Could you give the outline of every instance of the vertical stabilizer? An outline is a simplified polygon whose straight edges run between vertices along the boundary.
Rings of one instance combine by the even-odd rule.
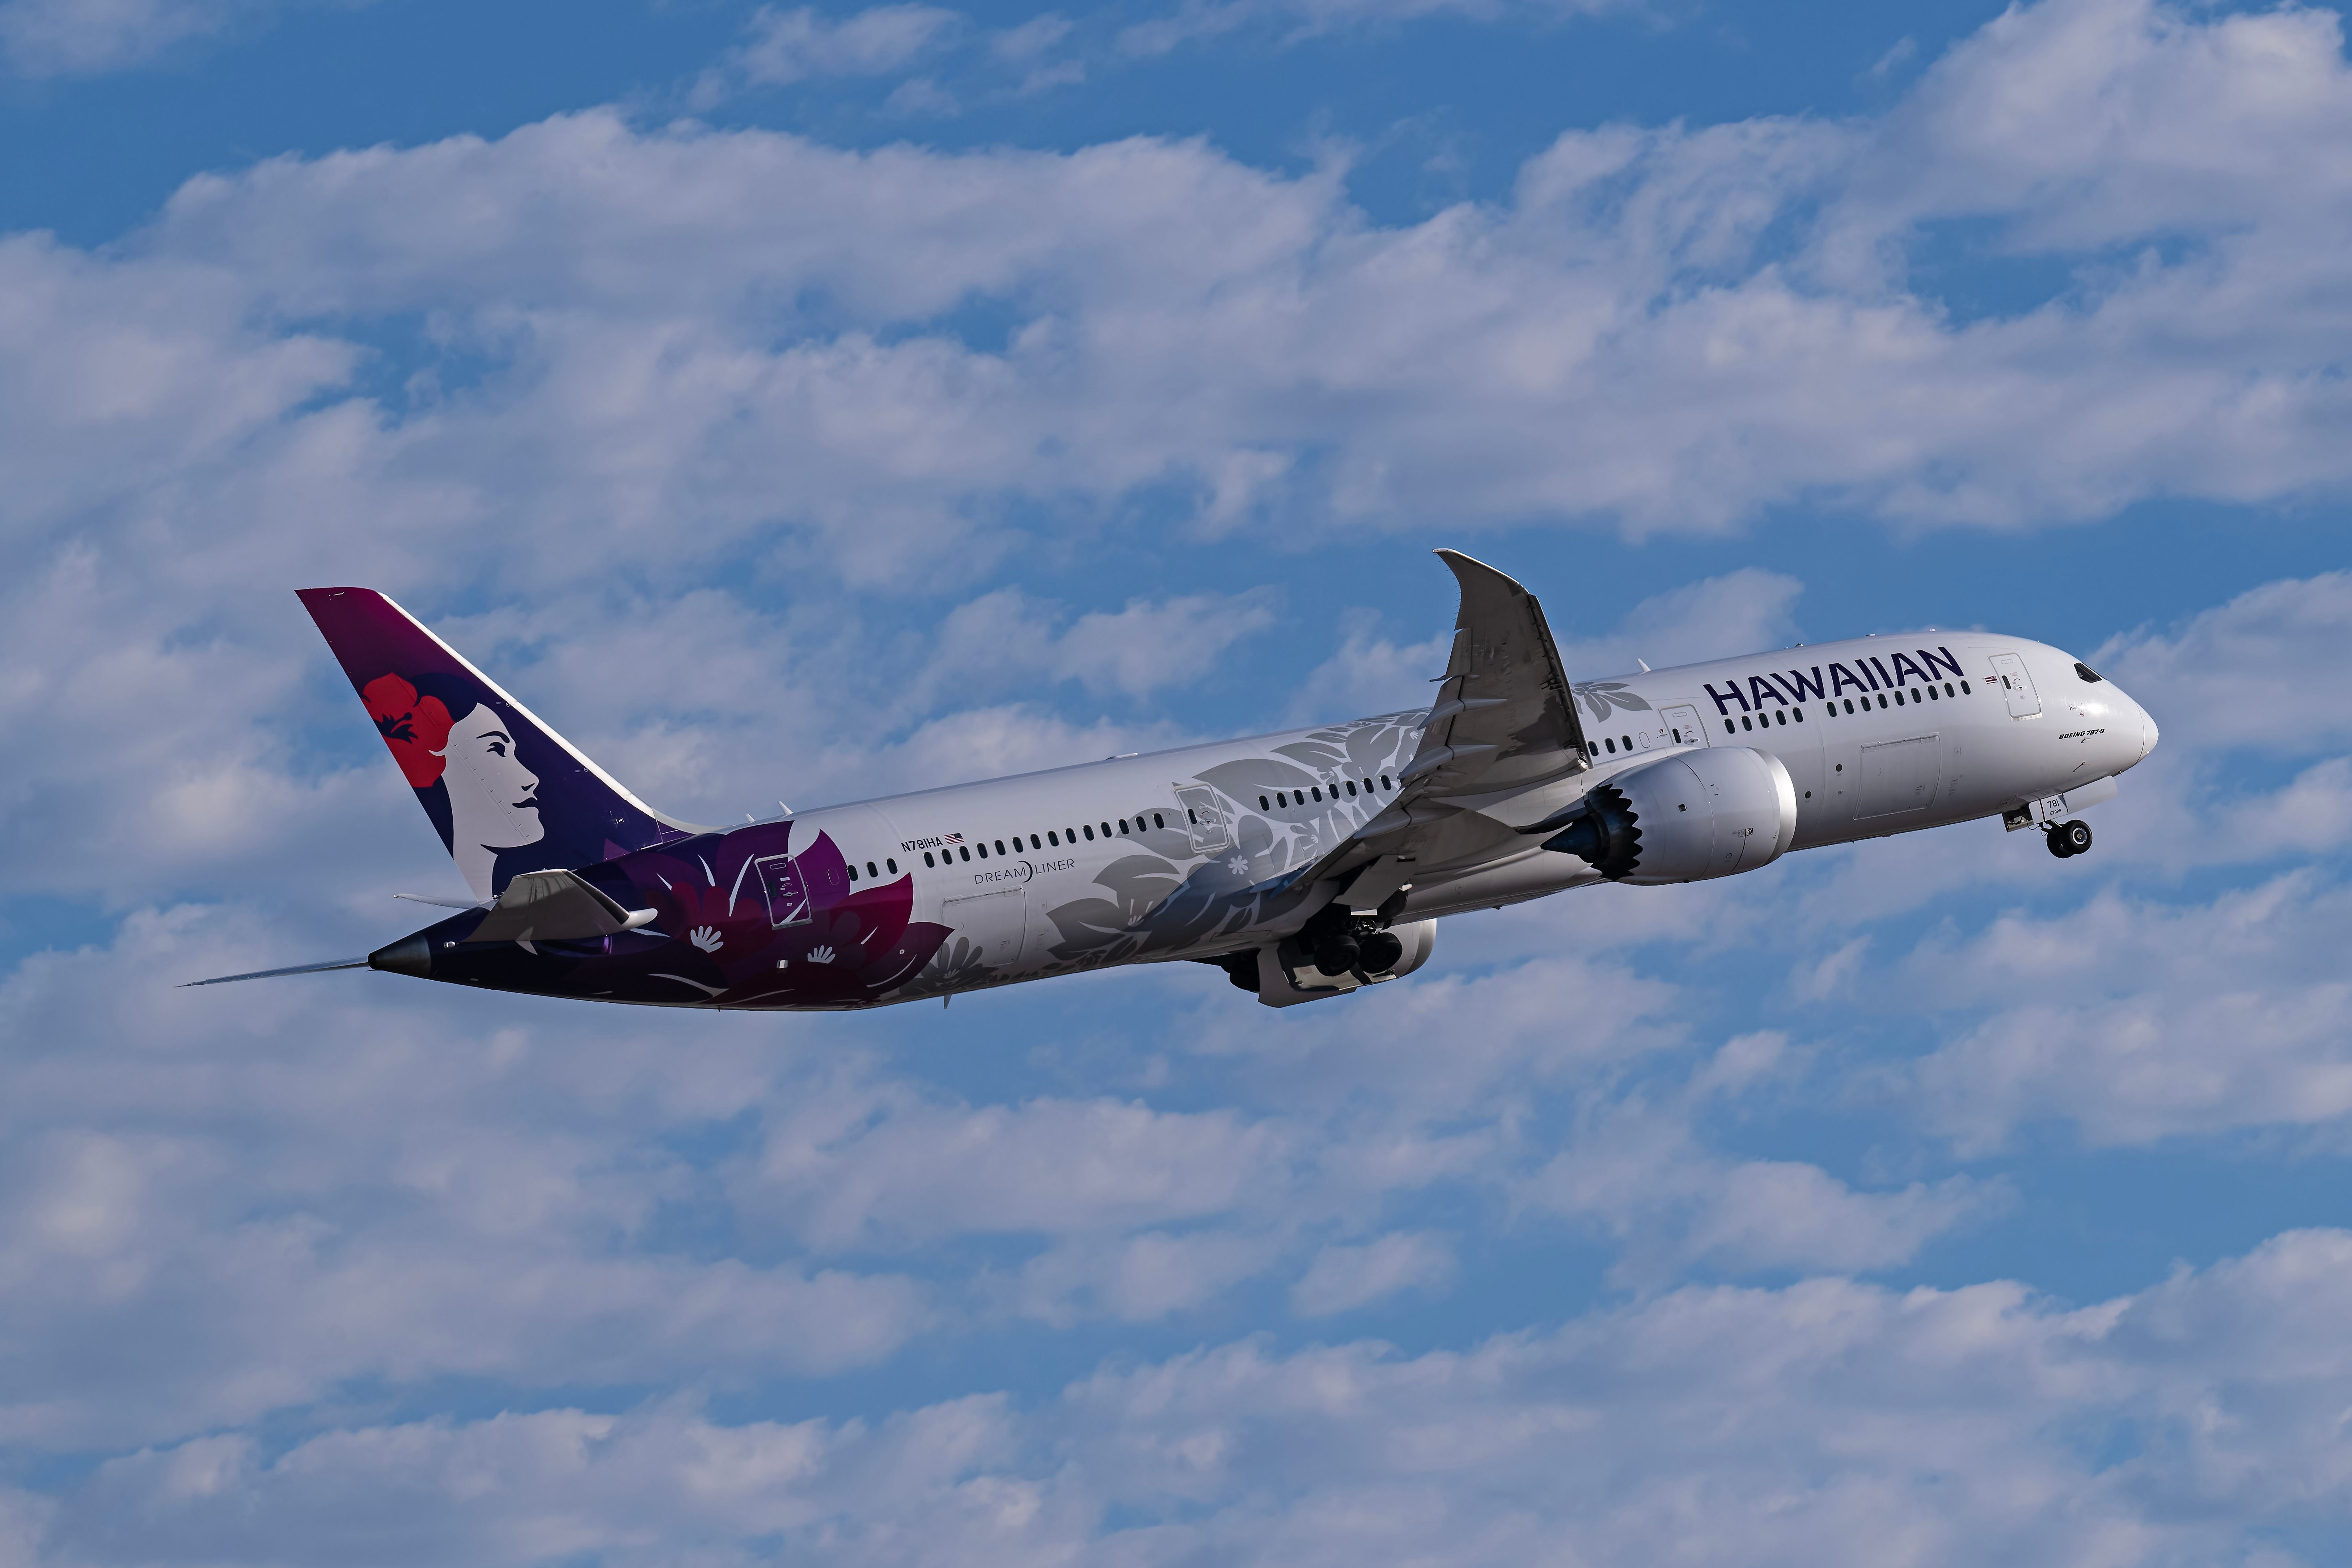
[[[654,812],[385,595],[362,587],[323,587],[298,593],[367,709],[379,732],[477,897],[494,898],[520,871],[577,868],[703,830]]]

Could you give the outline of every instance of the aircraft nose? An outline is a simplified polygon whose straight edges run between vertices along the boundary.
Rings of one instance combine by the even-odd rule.
[[[2159,737],[2158,726],[2143,707],[2140,710],[2142,732],[2142,746],[2139,756],[2142,761],[2156,749]]]

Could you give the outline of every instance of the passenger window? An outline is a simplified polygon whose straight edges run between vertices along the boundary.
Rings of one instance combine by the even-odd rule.
[[[891,875],[898,875],[898,869],[894,858],[886,858],[885,863]]]
[[[1604,741],[1607,750],[1611,754],[1614,754],[1616,748],[1614,741],[1605,739]]]
[[[1801,724],[1804,719],[1804,711],[1801,706],[1793,710],[1793,721]]]
[[[866,863],[866,871],[869,879],[877,878],[880,874],[875,863],[870,861]]]
[[[1033,850],[1042,847],[1038,836],[1033,832],[1030,836],[1031,847]]]
[[[1267,797],[1262,795],[1260,798],[1261,810],[1268,810],[1272,809]]]
[[[1310,786],[1313,798],[1318,804],[1323,800],[1323,793],[1319,786]]]
[[[1347,795],[1350,798],[1354,798],[1357,794],[1357,788],[1353,780],[1343,781]]]
[[[1620,738],[1622,749],[1630,752],[1633,748],[1633,738],[1629,735],[1622,735]]]
[[[849,882],[855,883],[858,879],[858,873],[855,863],[848,863],[845,868]]]
[[[1884,691],[1876,695],[1877,707],[1882,710],[1889,708],[1889,700],[1887,696]]]
[[[1119,834],[1126,835],[1129,831],[1129,825],[1127,819],[1118,819],[1118,830]]]
[[[979,841],[975,847],[981,859],[985,860],[989,856],[989,848],[986,841]]]
[[[1095,836],[1093,828],[1089,826],[1084,828],[1085,837],[1087,841],[1092,841]]]
[[[970,847],[966,846],[958,847],[958,852],[963,861],[968,863],[971,858]]]
[[[1164,828],[1166,825],[1161,814],[1155,812],[1152,816],[1155,828]]]
[[[1940,697],[1936,686],[1930,685],[1926,689],[1927,694],[1931,700],[1939,700]]]
[[[1111,836],[1111,828],[1108,822],[1100,823],[1101,836],[1106,838]]]
[[[924,862],[928,868],[935,868],[933,852],[926,850],[924,854]]]
[[[1059,847],[1060,840],[1056,833],[1050,829],[1045,836],[1049,844],[1055,847]]]
[[[1964,679],[1959,682],[1959,690],[1962,695],[1972,694],[1970,686],[1968,680]]]
[[[1393,790],[1394,786],[1388,774],[1382,773],[1380,777],[1382,790]]]

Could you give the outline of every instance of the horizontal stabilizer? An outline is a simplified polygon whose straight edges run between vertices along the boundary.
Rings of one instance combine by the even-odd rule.
[[[363,957],[351,960],[336,961],[215,977],[183,984],[180,988],[296,974],[371,967],[369,959]]]
[[[572,871],[552,869],[517,874],[478,927],[465,940],[474,943],[541,941],[578,941],[613,935],[649,924],[657,915],[654,910],[629,911]]]

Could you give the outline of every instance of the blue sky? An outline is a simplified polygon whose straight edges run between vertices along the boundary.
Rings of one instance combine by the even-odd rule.
[[[0,912],[0,1563],[1293,1562],[2319,1564],[2345,1556],[2352,1372],[2352,892],[2344,266],[2352,240],[2352,79],[2336,12],[2059,0],[2021,6],[1234,0],[1103,9],[0,0],[0,728],[11,847]],[[1578,677],[1883,629],[1993,626],[2076,649],[2151,708],[2166,737],[2068,863],[1986,823],[1799,857],[1723,885],[1607,890],[1447,922],[1428,968],[1360,1001],[1271,1014],[1202,971],[1097,975],[860,1017],[684,1016],[471,995],[365,973],[182,993],[178,979],[369,950],[457,883],[290,592],[357,582],[394,594],[650,800],[710,821],[1409,704],[1438,668],[1454,607],[1436,545],[1491,559],[1538,591]]]

